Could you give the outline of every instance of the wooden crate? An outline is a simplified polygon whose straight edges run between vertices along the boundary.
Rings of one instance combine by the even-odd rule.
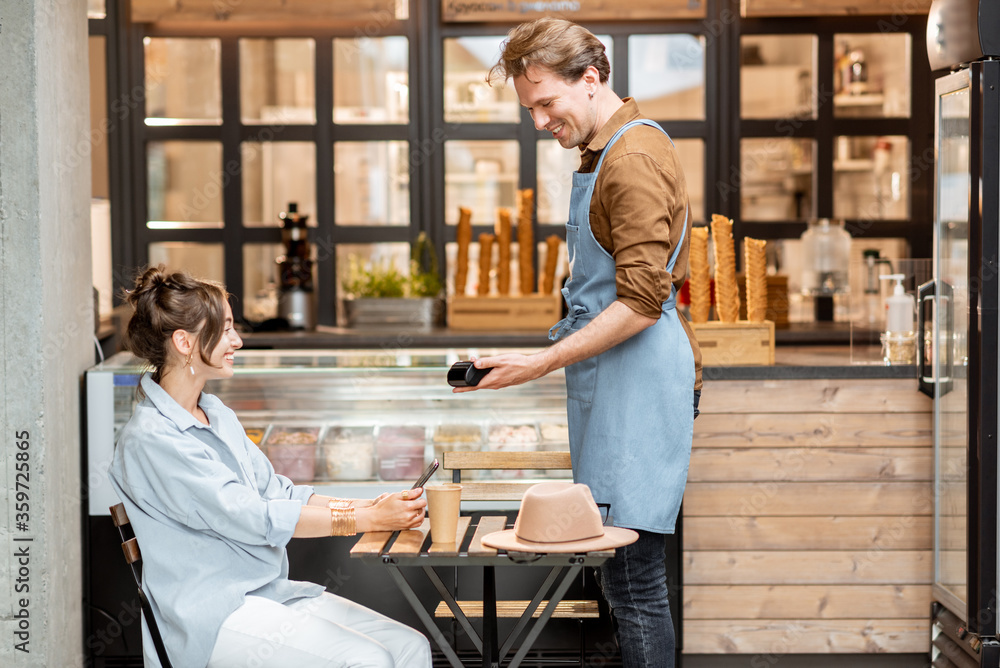
[[[535,294],[524,296],[454,296],[449,298],[447,308],[447,326],[453,329],[484,331],[546,331],[560,320],[562,300],[561,295],[544,295]]]
[[[691,323],[701,350],[703,366],[758,365],[774,365],[774,322],[766,320],[758,323],[743,321],[728,323],[713,321],[702,323]]]

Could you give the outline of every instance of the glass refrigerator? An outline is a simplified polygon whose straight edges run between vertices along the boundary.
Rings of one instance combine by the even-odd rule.
[[[936,80],[935,123],[935,154],[934,279],[921,287],[918,341],[921,345],[920,389],[934,399],[934,581],[932,589],[932,659],[934,667],[1000,666],[997,620],[998,573],[997,540],[998,536],[997,453],[998,421],[998,291],[1000,207],[1000,61],[995,60],[1000,32],[996,2],[934,1],[928,21],[928,51],[931,68],[953,70]]]

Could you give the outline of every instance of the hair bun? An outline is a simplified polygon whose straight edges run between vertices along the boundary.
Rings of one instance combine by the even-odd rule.
[[[170,277],[164,265],[149,266],[143,273],[136,277],[134,287],[130,290],[126,290],[126,301],[135,307],[143,296],[156,292],[160,287],[168,285]]]
[[[137,279],[137,289],[150,288],[154,288],[162,286],[166,284],[168,280],[168,276],[165,268],[162,264],[154,267],[150,267]]]

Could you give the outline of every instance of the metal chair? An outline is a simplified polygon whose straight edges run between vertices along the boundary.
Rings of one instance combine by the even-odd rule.
[[[141,555],[137,540],[130,526],[128,532],[131,536],[126,536],[126,528],[129,523],[124,504],[120,503],[110,507],[110,514],[115,525],[118,529],[122,540],[121,544],[125,558],[131,569],[138,591],[141,609],[152,638],[156,652],[162,668],[172,668],[149,601],[142,588],[141,581]]]

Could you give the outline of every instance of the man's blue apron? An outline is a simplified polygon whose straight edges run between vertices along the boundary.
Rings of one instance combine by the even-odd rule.
[[[574,480],[589,485],[597,502],[610,503],[615,525],[661,533],[673,533],[687,477],[693,430],[692,394],[696,377],[692,347],[675,309],[675,296],[671,293],[656,324],[603,353],[567,367],[568,421]],[[579,330],[617,299],[614,259],[594,238],[590,223],[590,201],[605,156],[623,133],[632,126],[643,124],[662,130],[656,123],[643,119],[627,123],[611,138],[592,173],[574,172],[566,240],[572,276],[563,291],[569,315],[550,330],[553,341]],[[681,239],[665,267],[671,273],[688,228],[686,211]]]

